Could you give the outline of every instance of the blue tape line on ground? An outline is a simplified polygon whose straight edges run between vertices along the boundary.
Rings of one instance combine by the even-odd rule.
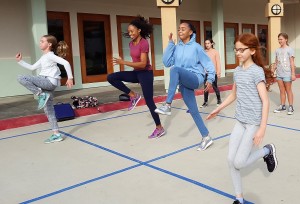
[[[125,117],[133,115],[140,114],[145,112],[149,112],[147,111],[142,111],[140,112],[127,114],[120,116],[116,116],[108,118],[100,119],[87,122],[80,123],[76,123],[72,125],[69,125],[60,127],[60,129],[81,125],[87,124],[91,123],[100,122],[104,121],[118,118]],[[16,135],[3,138],[0,138],[0,141],[3,140],[15,138],[28,135],[33,134],[39,133],[42,132],[50,131],[52,129],[46,129],[42,130],[33,132],[25,133]]]
[[[235,197],[231,195],[216,189],[208,186],[199,182],[180,175],[171,172],[149,164],[150,163],[170,156],[178,153],[192,148],[198,145],[200,144],[198,144],[192,145],[188,147],[173,152],[156,158],[148,161],[147,162],[143,162],[115,151],[96,144],[69,134],[62,131],[59,131],[63,134],[74,139],[95,147],[119,156],[138,163],[140,164],[136,165],[107,174],[78,184],[59,190],[39,197],[23,202],[21,203],[31,203],[63,192],[66,191],[79,187],[83,185],[103,179],[128,170],[140,166],[144,165],[154,169],[168,174],[197,185],[201,187],[219,194],[232,199]],[[227,135],[220,136],[216,138],[214,138],[214,140],[218,140],[226,137],[230,135],[231,134],[225,134]]]
[[[85,181],[59,190],[33,199],[22,202],[20,203],[23,204],[27,204],[32,203],[36,201],[44,199],[63,192],[68,191],[75,188],[85,185],[89,183],[97,181],[114,175],[127,171],[142,165],[143,164],[138,164],[136,165],[135,165],[119,170],[113,172],[96,178]]]

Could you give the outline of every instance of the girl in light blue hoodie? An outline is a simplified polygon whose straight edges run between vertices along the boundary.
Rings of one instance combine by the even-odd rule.
[[[194,90],[199,88],[204,83],[205,73],[208,74],[205,91],[208,91],[215,78],[215,69],[212,62],[205,52],[202,46],[195,41],[196,33],[194,26],[189,23],[180,23],[178,31],[178,35],[180,39],[177,46],[172,38],[172,32],[169,36],[169,43],[163,55],[163,62],[166,67],[171,67],[170,74],[170,80],[167,99],[165,104],[161,107],[155,110],[156,113],[167,115],[171,115],[171,104],[175,94],[178,85],[184,101],[188,108],[190,113],[198,128],[202,136],[202,140],[198,149],[199,150],[204,150],[210,146],[213,142],[205,125],[199,113],[194,92]]]

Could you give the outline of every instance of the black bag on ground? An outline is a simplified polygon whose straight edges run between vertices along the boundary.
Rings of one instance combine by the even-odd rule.
[[[72,107],[69,103],[60,103],[60,102],[55,105],[54,106],[55,115],[57,119],[57,121],[61,121],[70,120],[75,118],[75,113]]]
[[[122,101],[130,101],[130,96],[128,94],[122,93],[124,94],[119,95],[119,100]]]

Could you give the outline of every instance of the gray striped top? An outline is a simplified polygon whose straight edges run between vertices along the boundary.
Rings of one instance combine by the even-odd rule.
[[[258,92],[257,87],[258,83],[265,81],[265,77],[263,69],[255,64],[252,64],[249,68],[245,69],[239,66],[235,69],[234,76],[234,81],[236,84],[236,92],[237,98],[235,118],[241,122],[254,125],[260,125],[262,114],[262,102]]]

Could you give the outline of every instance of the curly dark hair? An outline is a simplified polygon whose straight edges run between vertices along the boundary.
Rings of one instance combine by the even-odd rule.
[[[150,35],[153,31],[153,25],[149,23],[149,21],[140,15],[138,15],[136,19],[132,20],[129,24],[130,25],[132,25],[141,30],[140,34],[142,38],[150,38]],[[128,37],[130,37],[128,33],[129,32],[125,32],[124,34],[123,32],[123,36]]]

